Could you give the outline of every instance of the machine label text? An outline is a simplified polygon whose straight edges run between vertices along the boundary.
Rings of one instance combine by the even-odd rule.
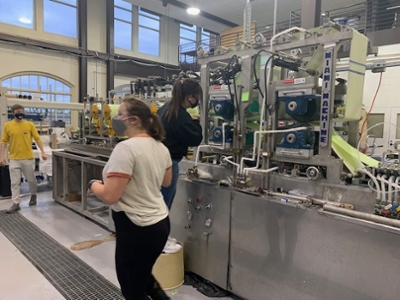
[[[322,93],[321,105],[320,122],[320,146],[327,147],[328,143],[330,127],[330,107],[331,89],[332,67],[333,67],[332,62],[333,53],[334,47],[325,50],[324,59],[324,69],[323,74]]]

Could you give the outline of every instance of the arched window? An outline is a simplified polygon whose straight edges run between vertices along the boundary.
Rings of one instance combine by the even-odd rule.
[[[8,89],[10,94],[32,96],[32,99],[39,100],[57,102],[71,102],[71,86],[54,78],[45,75],[37,74],[23,74],[16,76],[8,77],[0,81],[2,86]],[[67,110],[48,110],[47,118],[43,121],[63,120],[67,125],[71,125],[71,111]]]

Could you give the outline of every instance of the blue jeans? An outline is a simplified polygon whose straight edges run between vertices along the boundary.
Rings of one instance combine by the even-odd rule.
[[[172,203],[176,193],[176,188],[179,175],[179,167],[178,165],[181,160],[182,159],[173,159],[172,162],[172,179],[171,184],[168,188],[162,187],[161,190],[162,194],[165,202],[169,210],[171,209]]]

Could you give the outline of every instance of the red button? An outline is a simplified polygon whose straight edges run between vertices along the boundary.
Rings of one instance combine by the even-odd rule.
[[[198,196],[196,199],[197,204],[198,203],[202,201],[201,200]]]

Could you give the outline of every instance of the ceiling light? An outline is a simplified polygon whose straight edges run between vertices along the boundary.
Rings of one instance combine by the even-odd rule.
[[[200,13],[200,9],[199,9],[195,7],[190,7],[188,8],[187,9],[187,13],[191,15],[198,15]]]
[[[19,18],[19,22],[20,22],[24,24],[30,24],[33,22],[29,19],[24,17],[20,17],[22,18]]]

